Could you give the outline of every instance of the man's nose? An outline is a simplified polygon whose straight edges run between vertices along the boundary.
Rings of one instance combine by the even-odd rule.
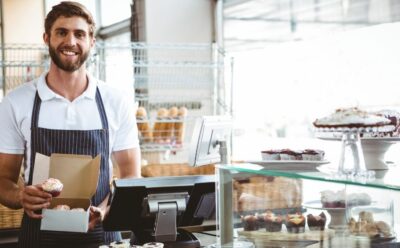
[[[76,38],[72,32],[70,32],[65,38],[65,42],[69,45],[75,45],[76,43]]]

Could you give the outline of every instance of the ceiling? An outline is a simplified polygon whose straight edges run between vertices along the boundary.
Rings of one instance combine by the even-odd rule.
[[[227,50],[237,50],[262,48],[269,44],[297,40],[305,40],[325,35],[329,33],[336,32],[390,22],[395,22],[400,20],[400,0],[224,0],[224,9],[223,13],[224,25],[224,45]]]

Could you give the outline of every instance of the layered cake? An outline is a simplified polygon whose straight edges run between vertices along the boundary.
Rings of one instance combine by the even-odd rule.
[[[317,119],[313,123],[315,127],[322,128],[335,128],[346,127],[351,128],[356,127],[354,128],[365,127],[373,127],[390,125],[391,123],[390,119],[387,118],[381,114],[374,113],[361,110],[355,107],[353,108],[348,108],[338,109],[332,114],[323,118]]]
[[[300,213],[295,213],[297,214],[288,214],[286,218],[285,224],[288,232],[291,233],[303,233],[305,230],[305,220],[304,216]]]
[[[319,215],[315,215],[309,214],[307,216],[307,223],[310,230],[318,230],[322,231],[325,229],[326,217],[324,213],[322,211]]]
[[[321,199],[322,207],[327,208],[345,208],[347,203],[348,206],[360,206],[367,205],[371,204],[371,198],[368,194],[364,193],[353,193],[346,195],[344,190],[340,190],[336,192],[330,190],[326,190],[321,192]]]
[[[346,204],[345,203],[345,197],[346,197],[344,189],[336,192],[330,190],[326,190],[321,192],[321,199],[322,207],[327,208],[345,208]]]
[[[282,225],[283,221],[281,216],[280,215],[276,215],[270,211],[269,210],[266,214],[265,212],[264,219],[265,227],[267,232],[278,232],[282,230]]]
[[[394,130],[388,131],[377,132],[373,132],[365,133],[361,134],[361,137],[371,138],[378,137],[399,137],[400,135],[400,113],[396,111],[392,110],[380,110],[380,111],[373,112],[378,115],[384,116],[386,118],[390,120],[390,124],[388,125],[394,126]]]
[[[53,178],[49,178],[41,184],[42,189],[46,192],[50,193],[53,197],[57,197],[61,192],[63,188],[63,185],[60,180]]]

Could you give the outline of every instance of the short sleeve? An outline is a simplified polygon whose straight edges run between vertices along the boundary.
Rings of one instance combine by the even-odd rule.
[[[17,154],[23,154],[25,147],[25,142],[20,128],[19,127],[14,109],[11,103],[8,98],[4,98],[0,105],[0,153]]]
[[[130,98],[127,93],[123,98],[119,108],[119,119],[118,121],[119,127],[116,131],[114,143],[112,151],[117,151],[139,147],[139,142],[135,111],[135,107],[133,98]]]

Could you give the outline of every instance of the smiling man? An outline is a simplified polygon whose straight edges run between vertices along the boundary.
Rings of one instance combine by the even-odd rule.
[[[45,19],[45,31],[43,38],[48,47],[51,60],[49,71],[44,73],[38,78],[21,86],[8,94],[0,105],[0,203],[13,209],[24,208],[24,213],[19,240],[19,247],[94,247],[120,239],[119,233],[103,231],[101,223],[104,217],[110,190],[110,182],[112,170],[111,157],[112,155],[119,166],[120,178],[140,177],[140,152],[133,100],[125,93],[97,80],[87,72],[85,63],[95,43],[94,33],[95,25],[92,16],[82,4],[67,1],[54,6]],[[53,196],[43,191],[41,185],[32,185],[35,157],[38,152],[48,156],[54,153],[77,154],[95,156],[101,154],[100,174],[96,193],[93,197],[90,210],[89,233],[72,233],[40,231],[41,210],[48,207]],[[26,186],[19,187],[17,183],[22,164]]]

